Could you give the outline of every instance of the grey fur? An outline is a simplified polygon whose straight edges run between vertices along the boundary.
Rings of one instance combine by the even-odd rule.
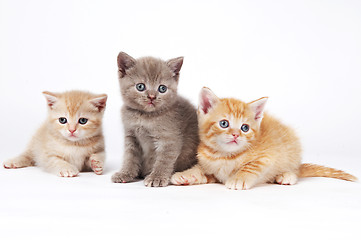
[[[168,186],[171,175],[176,171],[183,171],[193,166],[196,162],[196,154],[199,141],[196,108],[185,99],[177,95],[177,87],[179,79],[179,74],[183,61],[183,57],[172,59],[166,62],[152,57],[145,57],[136,60],[125,53],[120,52],[118,56],[119,80],[124,104],[121,111],[125,134],[125,146],[122,170],[112,175],[112,181],[117,183],[131,182],[138,178],[145,178],[144,185],[151,187]],[[138,83],[146,84],[146,91],[140,92],[135,88]],[[159,85],[165,85],[169,89],[164,93],[160,93],[158,89]],[[152,106],[150,97],[155,97]]]

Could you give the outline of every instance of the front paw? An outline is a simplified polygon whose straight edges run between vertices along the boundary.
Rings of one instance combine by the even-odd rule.
[[[68,167],[64,167],[57,169],[56,174],[58,175],[56,176],[63,177],[76,177],[79,173],[78,169],[74,166],[66,166]]]
[[[7,169],[13,169],[20,168],[20,166],[19,166],[14,162],[10,160],[5,162],[4,161],[3,167]]]
[[[162,176],[156,176],[151,174],[147,176],[144,181],[145,186],[150,187],[164,187],[168,185],[171,178]]]
[[[243,175],[239,175],[237,176],[233,176],[228,179],[225,184],[225,185],[228,189],[235,190],[247,190],[253,187],[256,183],[257,178],[253,176]]]
[[[184,172],[178,172],[174,174],[173,174],[170,181],[171,181],[172,184],[177,185],[187,185],[194,184],[195,180],[194,178],[188,175],[183,173]]]
[[[198,184],[207,183],[208,179],[207,178],[204,174],[200,174],[196,172],[193,172],[189,170],[188,171],[180,172],[175,173],[171,178],[171,183],[175,185],[189,185]]]
[[[120,172],[116,172],[111,178],[112,182],[117,183],[124,183],[131,182],[135,180],[135,177],[132,175],[128,173],[121,171]]]
[[[35,164],[33,160],[29,159],[28,157],[20,156],[19,157],[13,158],[4,162],[3,165],[4,168],[9,169],[13,169],[25,167],[32,166]]]
[[[104,160],[101,156],[97,154],[92,154],[89,159],[91,168],[97,175],[101,175],[103,172]]]

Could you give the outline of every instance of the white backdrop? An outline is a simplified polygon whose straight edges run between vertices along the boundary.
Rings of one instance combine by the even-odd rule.
[[[16,154],[23,149],[30,136],[43,120],[46,113],[45,101],[41,93],[43,90],[58,91],[80,89],[109,94],[108,108],[105,117],[105,130],[109,155],[119,158],[121,152],[119,114],[121,102],[117,77],[116,57],[119,51],[124,51],[134,57],[150,55],[166,59],[181,56],[185,58],[180,80],[180,93],[197,105],[198,93],[202,86],[208,86],[220,97],[235,97],[248,101],[264,96],[270,96],[267,109],[297,129],[302,138],[306,153],[321,154],[358,155],[360,130],[355,123],[361,116],[359,105],[361,101],[361,3],[356,1],[151,1],[1,1],[1,61],[0,65],[1,83],[0,106],[2,110],[0,146],[5,146],[6,157]]]
[[[249,101],[265,96],[270,96],[267,110],[294,127],[301,137],[305,153],[305,162],[321,163],[338,167],[358,174],[361,131],[358,122],[361,117],[361,2],[348,0],[322,1],[309,0],[305,1],[157,1],[96,1],[0,0],[0,107],[1,111],[0,126],[0,151],[2,160],[15,156],[21,152],[46,115],[46,106],[42,91],[62,91],[74,89],[86,90],[109,95],[104,124],[108,157],[108,177],[120,167],[123,149],[122,130],[119,111],[121,104],[117,75],[116,57],[119,51],[123,51],[136,58],[149,55],[165,59],[181,56],[185,57],[180,79],[179,93],[197,104],[199,91],[202,86],[208,86],[220,97],[233,97]]]

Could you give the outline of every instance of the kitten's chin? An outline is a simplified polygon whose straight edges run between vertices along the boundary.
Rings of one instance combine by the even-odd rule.
[[[222,150],[225,152],[230,153],[236,153],[240,152],[244,150],[244,148],[238,145],[234,145],[228,144],[224,146],[223,146]]]
[[[144,108],[144,111],[149,112],[153,112],[157,110],[155,109],[157,109],[155,104],[153,103],[148,103],[144,106],[143,110]]]
[[[142,102],[132,103],[126,102],[128,103],[125,103],[127,107],[131,108],[132,109],[140,111],[149,113],[154,112],[158,110],[159,104],[144,102],[146,103]]]
[[[75,142],[82,140],[82,138],[75,136],[66,136],[65,138],[70,141]]]
[[[169,108],[167,104],[157,103],[150,103],[152,104],[147,103],[146,105],[143,105],[143,109],[142,110],[149,113],[163,111]]]
[[[63,137],[67,140],[72,142],[76,142],[84,140],[85,138],[82,137],[78,135],[66,135],[62,134]]]
[[[237,153],[241,152],[245,150],[247,146],[243,142],[239,141],[227,141],[229,142],[224,142],[218,143],[219,146],[221,150],[222,151],[229,154],[230,153]]]

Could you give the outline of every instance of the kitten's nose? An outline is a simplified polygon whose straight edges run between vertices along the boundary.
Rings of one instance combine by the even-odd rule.
[[[240,135],[236,133],[232,133],[232,135],[234,138],[238,138],[239,136]]]
[[[69,129],[68,131],[73,134],[76,130],[77,129]]]
[[[148,97],[152,102],[155,98],[156,100],[156,96],[151,94],[150,95],[149,93]]]

